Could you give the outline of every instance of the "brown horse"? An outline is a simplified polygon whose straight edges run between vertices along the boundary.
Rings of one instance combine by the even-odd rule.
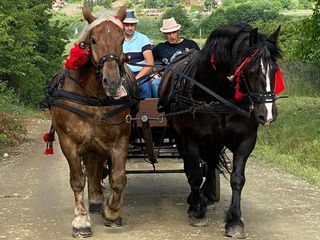
[[[130,113],[130,108],[137,103],[130,98],[130,94],[138,95],[138,88],[135,83],[133,75],[123,61],[122,44],[124,40],[122,21],[125,16],[126,9],[123,7],[118,11],[117,16],[105,15],[98,18],[94,17],[87,9],[83,8],[83,15],[88,24],[83,33],[78,45],[88,50],[90,57],[89,61],[79,70],[71,70],[64,68],[57,74],[51,83],[49,91],[50,108],[53,126],[59,137],[60,146],[68,162],[70,171],[70,184],[74,193],[75,203],[74,219],[72,223],[74,237],[78,236],[87,237],[92,235],[90,218],[85,206],[83,196],[87,176],[88,184],[89,212],[101,212],[105,219],[110,222],[121,224],[121,214],[122,194],[127,181],[125,169],[131,125],[125,120]],[[110,197],[104,203],[101,184],[103,169],[103,164],[108,159],[109,171],[109,179],[111,190]]]

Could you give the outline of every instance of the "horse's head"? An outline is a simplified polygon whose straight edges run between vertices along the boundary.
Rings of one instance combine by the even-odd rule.
[[[277,118],[277,108],[275,102],[276,98],[274,90],[275,88],[275,81],[276,71],[278,71],[278,66],[275,59],[279,56],[279,50],[277,47],[277,40],[279,35],[280,27],[269,37],[258,33],[258,29],[253,29],[250,33],[248,42],[249,46],[245,55],[245,57],[240,58],[240,63],[237,64],[238,68],[243,64],[243,71],[241,71],[243,76],[242,88],[246,88],[250,97],[252,98],[254,105],[254,113],[257,121],[263,125],[268,125]]]
[[[101,81],[103,88],[107,96],[117,97],[120,95],[121,85],[125,78],[125,72],[123,60],[123,50],[122,46],[124,39],[124,35],[122,21],[125,18],[126,8],[121,6],[116,16],[109,15],[98,18],[94,17],[86,8],[82,8],[84,18],[85,18],[89,25],[89,27],[83,43],[90,49],[91,53],[92,62],[96,69],[97,78]]]

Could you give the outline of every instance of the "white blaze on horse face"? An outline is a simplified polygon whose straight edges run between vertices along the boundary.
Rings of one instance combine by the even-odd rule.
[[[262,59],[261,60],[261,64],[262,72],[265,76],[266,82],[266,92],[271,92],[271,88],[270,71],[270,67],[269,63],[266,63],[266,67]],[[272,111],[273,105],[272,101],[271,103],[265,103],[265,108],[266,106],[267,112],[266,123],[270,123],[273,119]]]

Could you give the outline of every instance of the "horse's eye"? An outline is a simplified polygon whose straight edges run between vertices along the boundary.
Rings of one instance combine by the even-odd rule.
[[[91,44],[96,44],[96,42],[93,38],[91,39],[90,40]]]

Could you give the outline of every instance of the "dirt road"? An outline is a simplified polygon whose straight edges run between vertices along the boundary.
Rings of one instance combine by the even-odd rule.
[[[56,239],[71,239],[71,222],[73,218],[73,195],[68,180],[68,168],[67,163],[60,151],[57,143],[55,143],[55,154],[49,157],[43,156],[44,146],[41,139],[43,134],[49,127],[50,122],[42,120],[31,120],[29,126],[28,141],[21,146],[9,152],[9,158],[0,158],[0,239],[39,239],[43,240]],[[208,211],[209,226],[204,228],[196,228],[188,225],[186,198],[189,191],[184,174],[161,174],[157,175],[129,175],[124,197],[123,226],[118,229],[108,229],[103,226],[103,218],[98,215],[92,215],[93,227],[93,239],[134,240],[182,240],[195,239],[199,240],[214,239],[225,239],[223,219],[230,201],[230,188],[227,180],[222,178],[221,201]],[[267,240],[284,239],[295,240],[320,239],[320,188],[307,183],[272,167],[263,165],[250,159],[247,170],[247,182],[242,195],[242,204],[243,216],[246,227],[247,239]],[[181,163],[176,160],[163,160],[159,165],[163,168],[172,168],[181,167]],[[136,168],[149,167],[148,165],[130,161],[128,168]]]

